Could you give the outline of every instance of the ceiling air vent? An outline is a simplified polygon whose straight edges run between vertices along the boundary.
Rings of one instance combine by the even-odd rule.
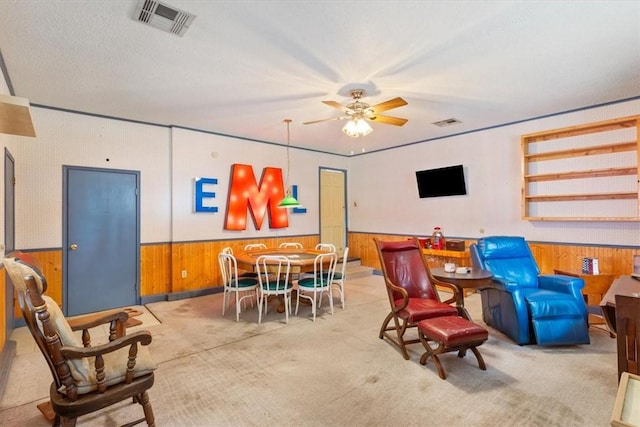
[[[431,123],[439,127],[445,127],[453,125],[462,123],[462,122],[454,118],[451,118],[447,119]]]
[[[196,16],[174,8],[166,4],[152,0],[140,0],[134,14],[134,20],[174,34],[182,37],[186,31],[194,20]]]

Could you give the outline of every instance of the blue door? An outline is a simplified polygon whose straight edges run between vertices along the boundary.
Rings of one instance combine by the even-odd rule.
[[[139,301],[139,172],[64,166],[64,179],[65,199],[63,251],[63,309],[69,316],[134,305]]]

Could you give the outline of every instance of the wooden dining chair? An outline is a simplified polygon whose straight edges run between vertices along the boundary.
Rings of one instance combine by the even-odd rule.
[[[616,295],[615,298],[616,335],[618,368],[618,381],[624,371],[634,374],[640,375],[640,297],[621,295]]]
[[[25,321],[52,374],[53,380],[49,390],[50,408],[55,415],[54,426],[72,427],[76,425],[77,418],[129,399],[142,406],[145,417],[126,425],[134,425],[144,421],[150,426],[155,426],[154,415],[147,391],[154,385],[154,372],[156,368],[147,347],[152,341],[149,331],[142,330],[126,335],[125,323],[129,315],[124,311],[116,310],[66,319],[57,303],[44,293],[47,287],[45,278],[42,274],[35,259],[21,252],[13,252],[4,259],[3,264],[17,293],[19,304]],[[91,343],[90,329],[109,324],[109,341],[105,343]],[[74,331],[82,331],[81,341]],[[38,405],[46,416],[49,409],[44,410]]]
[[[261,323],[263,312],[266,316],[268,307],[267,300],[269,296],[275,296],[284,300],[285,323],[288,323],[289,315],[291,312],[291,297],[293,285],[290,279],[291,264],[289,259],[285,256],[277,255],[261,255],[256,260],[256,272],[258,273],[259,293],[258,308],[259,312],[258,323]]]

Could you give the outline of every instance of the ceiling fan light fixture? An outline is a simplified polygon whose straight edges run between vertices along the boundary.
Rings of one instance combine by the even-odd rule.
[[[302,124],[313,124],[327,121],[342,120],[348,120],[342,129],[343,133],[352,138],[362,137],[370,134],[373,130],[367,121],[373,121],[377,123],[398,126],[403,126],[408,120],[404,118],[394,117],[380,114],[380,113],[406,105],[408,104],[404,99],[397,97],[371,106],[367,103],[360,101],[361,97],[365,95],[365,91],[361,89],[356,89],[349,92],[354,101],[346,105],[331,100],[321,101],[326,105],[341,111],[343,116],[305,122]]]
[[[350,119],[342,129],[343,133],[350,137],[358,137],[365,136],[371,133],[373,130],[364,118]]]

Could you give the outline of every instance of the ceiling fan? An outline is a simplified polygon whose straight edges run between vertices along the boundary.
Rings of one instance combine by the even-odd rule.
[[[373,122],[398,126],[404,125],[408,120],[403,118],[381,115],[378,113],[406,105],[408,104],[404,99],[397,97],[381,103],[372,106],[360,100],[366,93],[363,89],[354,89],[349,92],[354,101],[345,106],[335,101],[322,101],[324,104],[337,109],[345,114],[342,116],[306,122],[302,124],[313,124],[327,121],[342,120],[346,120],[356,121],[363,119]]]

